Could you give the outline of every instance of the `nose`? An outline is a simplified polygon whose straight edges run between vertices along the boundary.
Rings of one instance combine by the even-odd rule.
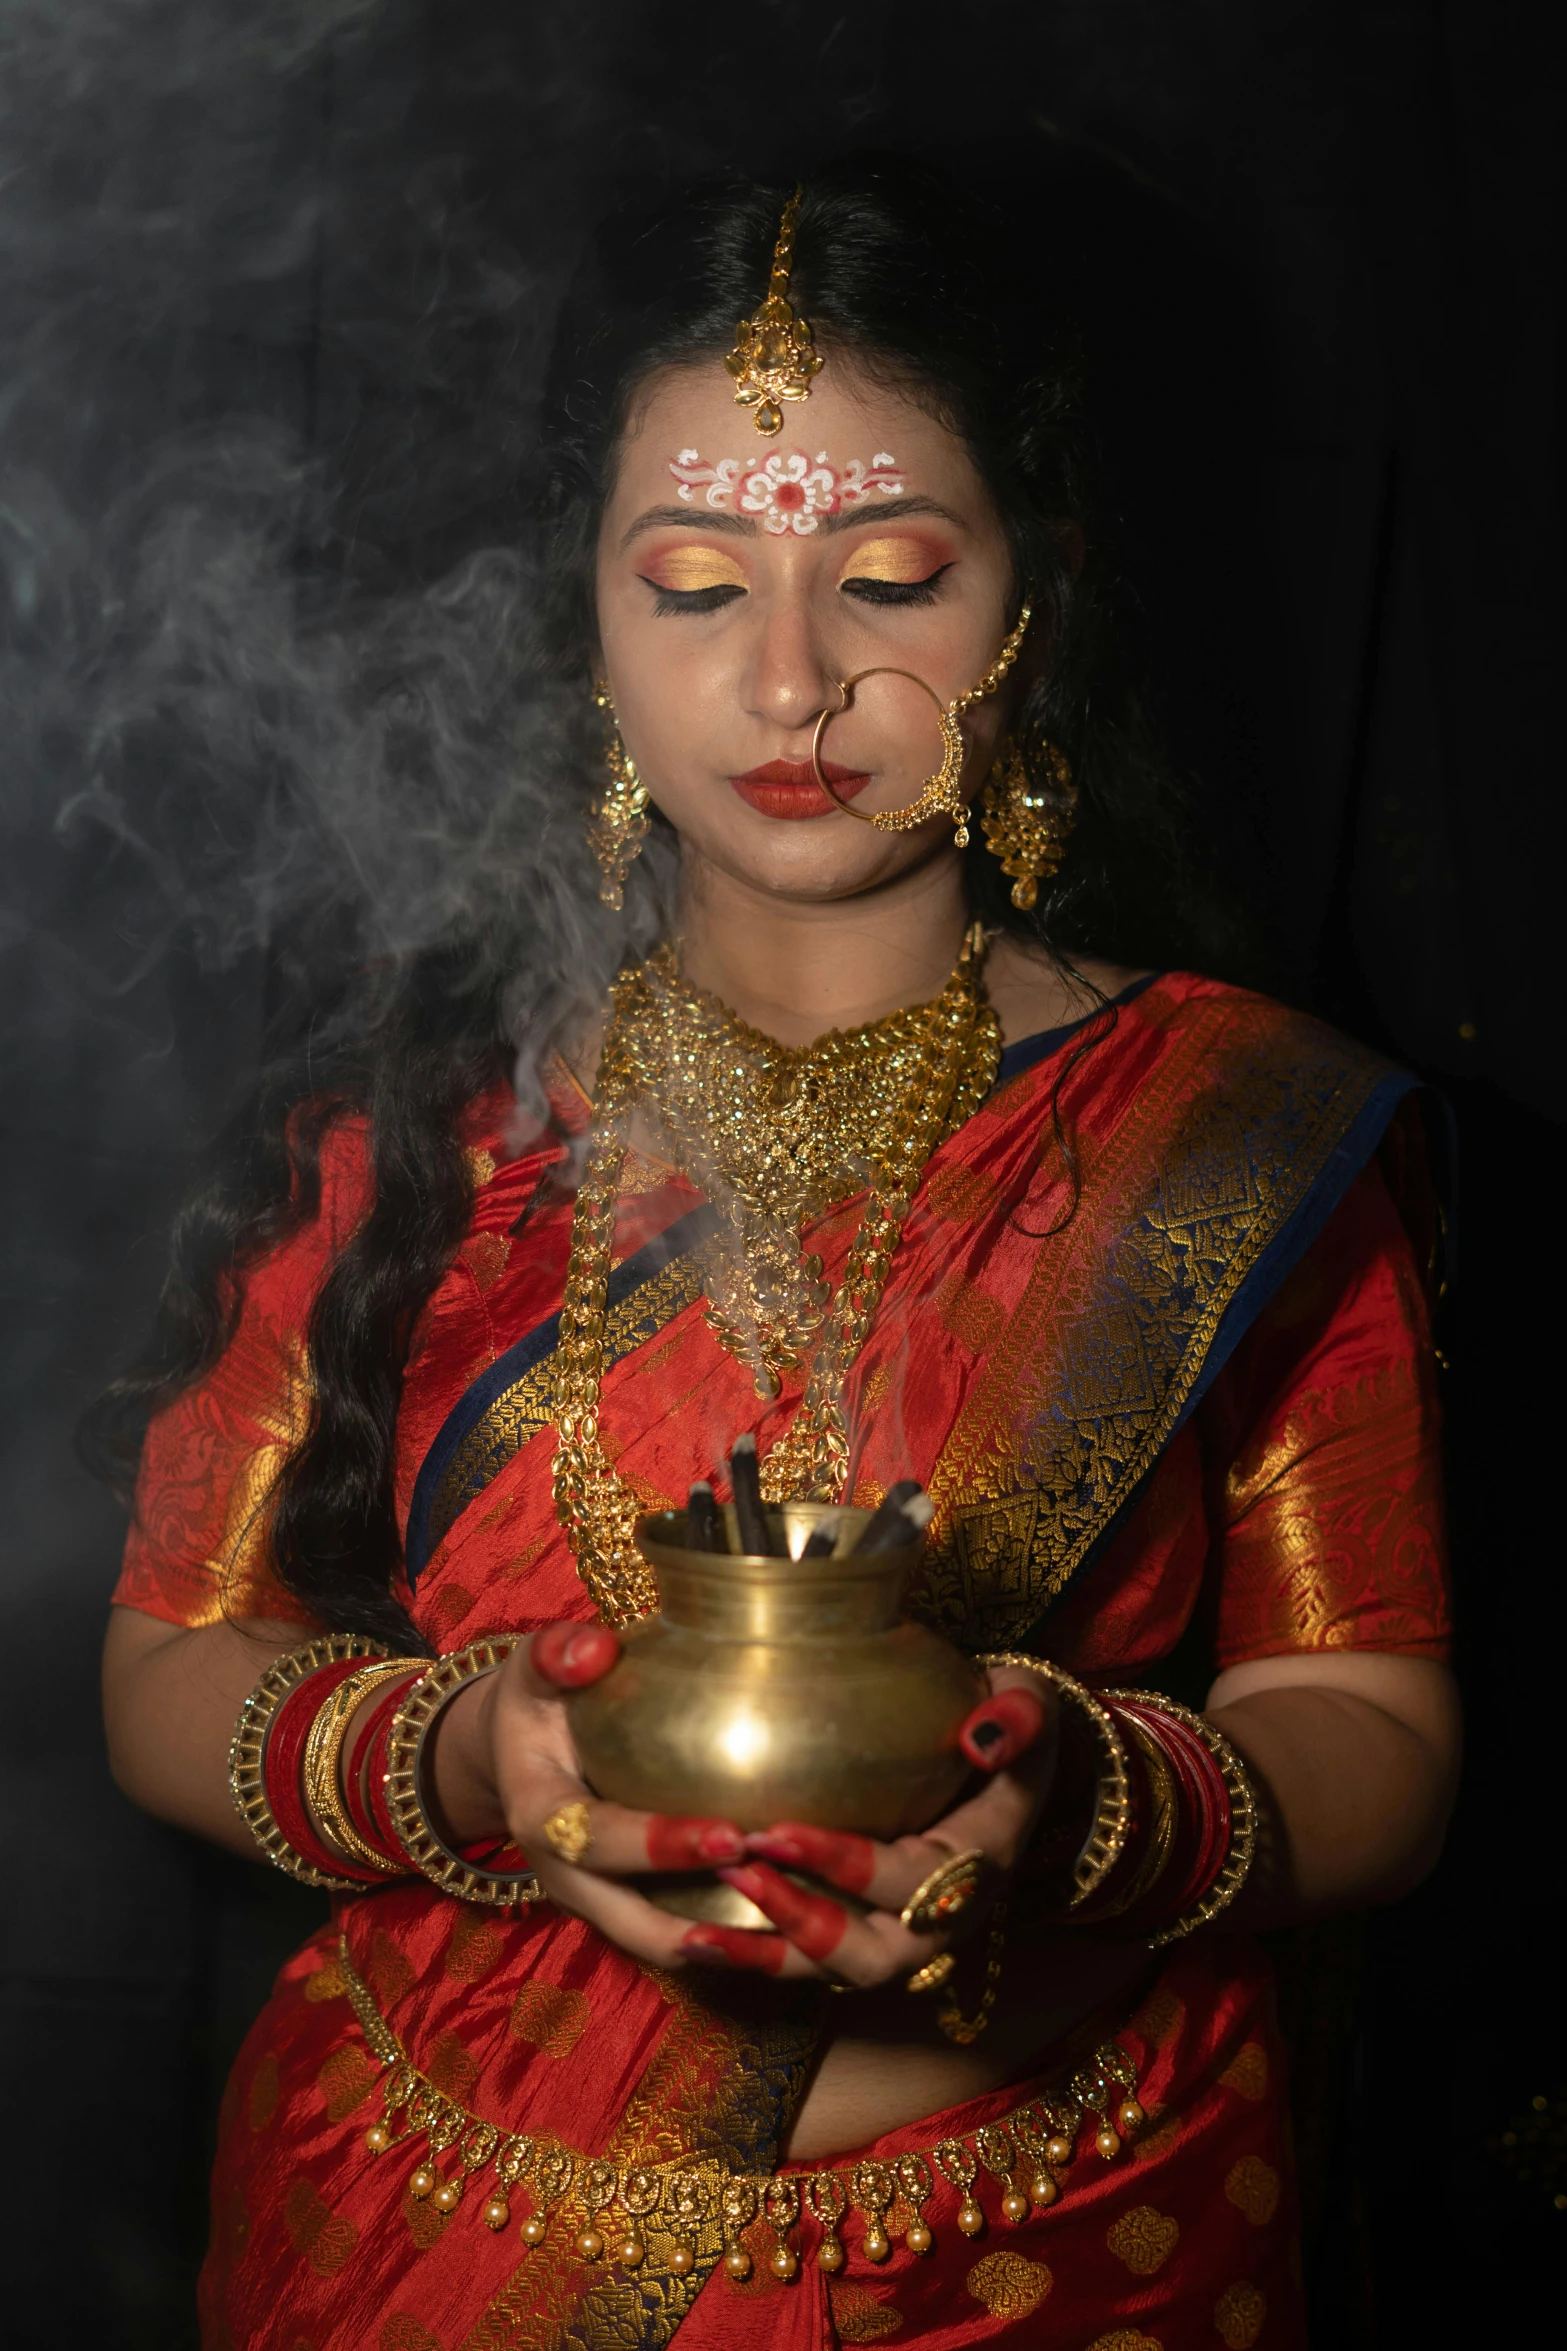
[[[791,732],[809,727],[824,707],[838,705],[837,673],[818,637],[808,605],[791,597],[780,597],[761,617],[743,690],[748,711]]]

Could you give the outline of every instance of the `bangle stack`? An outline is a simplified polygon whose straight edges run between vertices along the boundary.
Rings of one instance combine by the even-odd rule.
[[[1047,1661],[1014,1652],[979,1657],[980,1666],[1013,1665],[1045,1677],[1076,1719],[1078,1754],[1086,1725],[1096,1786],[1088,1805],[1089,1827],[1066,1873],[1046,1863],[1046,1913],[1064,1924],[1107,1929],[1159,1948],[1210,1924],[1234,1901],[1247,1879],[1256,1842],[1257,1805],[1245,1768],[1228,1741],[1207,1718],[1156,1692],[1139,1690],[1090,1692]]]
[[[500,1667],[516,1637],[495,1637],[440,1661],[388,1657],[384,1649],[358,1636],[322,1635],[271,1665],[241,1710],[230,1751],[230,1782],[236,1807],[269,1860],[304,1883],[336,1892],[355,1892],[416,1871],[463,1900],[509,1907],[537,1900],[540,1890],[531,1872],[486,1867],[505,1843],[497,1839],[468,1855],[451,1851],[431,1822],[420,1771],[431,1730],[443,1705],[469,1682]]]

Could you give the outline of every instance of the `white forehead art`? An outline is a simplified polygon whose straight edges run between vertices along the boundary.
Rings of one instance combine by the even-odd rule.
[[[668,469],[680,485],[677,494],[683,503],[696,504],[698,490],[706,507],[762,516],[764,530],[774,535],[811,535],[822,519],[874,499],[901,495],[905,486],[894,457],[880,452],[869,461],[854,457],[840,472],[831,466],[824,450],[813,459],[797,449],[790,457],[774,452],[758,467],[741,458],[727,457],[714,464],[704,462],[694,448],[680,451]]]

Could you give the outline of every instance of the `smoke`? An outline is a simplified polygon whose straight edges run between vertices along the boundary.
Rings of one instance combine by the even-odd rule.
[[[539,235],[526,262],[475,220],[458,169],[419,119],[419,18],[375,0],[230,0],[214,11],[176,0],[5,0],[0,23],[0,948],[28,948],[54,1000],[134,1023],[150,977],[178,956],[215,975],[262,955],[363,997],[424,947],[479,932],[508,942],[520,1037],[543,1034],[657,924],[658,854],[644,863],[625,923],[602,914],[582,834],[598,749],[595,719],[538,659],[539,561],[523,527],[538,377],[572,237]],[[530,93],[539,115],[551,102],[547,74]]]

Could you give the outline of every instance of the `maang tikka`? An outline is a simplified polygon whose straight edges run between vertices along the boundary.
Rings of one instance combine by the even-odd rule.
[[[593,700],[608,720],[605,759],[609,782],[591,805],[587,839],[601,870],[600,900],[616,912],[623,907],[625,882],[649,828],[649,794],[622,739],[608,682],[594,688]]]
[[[1038,767],[1046,772],[1044,779],[1035,774],[1016,739],[1005,735],[981,793],[980,812],[986,843],[1012,881],[1011,902],[1022,911],[1034,907],[1041,882],[1053,877],[1063,860],[1075,820],[1077,789],[1067,757],[1051,742],[1040,742],[1035,756]]]
[[[735,404],[754,408],[756,429],[765,436],[776,435],[783,424],[781,401],[798,402],[808,398],[812,379],[823,367],[822,355],[815,350],[811,325],[792,308],[788,296],[795,233],[803,191],[797,186],[784,209],[774,250],[768,291],[755,313],[738,323],[736,347],[725,357],[725,366],[736,381]]]

